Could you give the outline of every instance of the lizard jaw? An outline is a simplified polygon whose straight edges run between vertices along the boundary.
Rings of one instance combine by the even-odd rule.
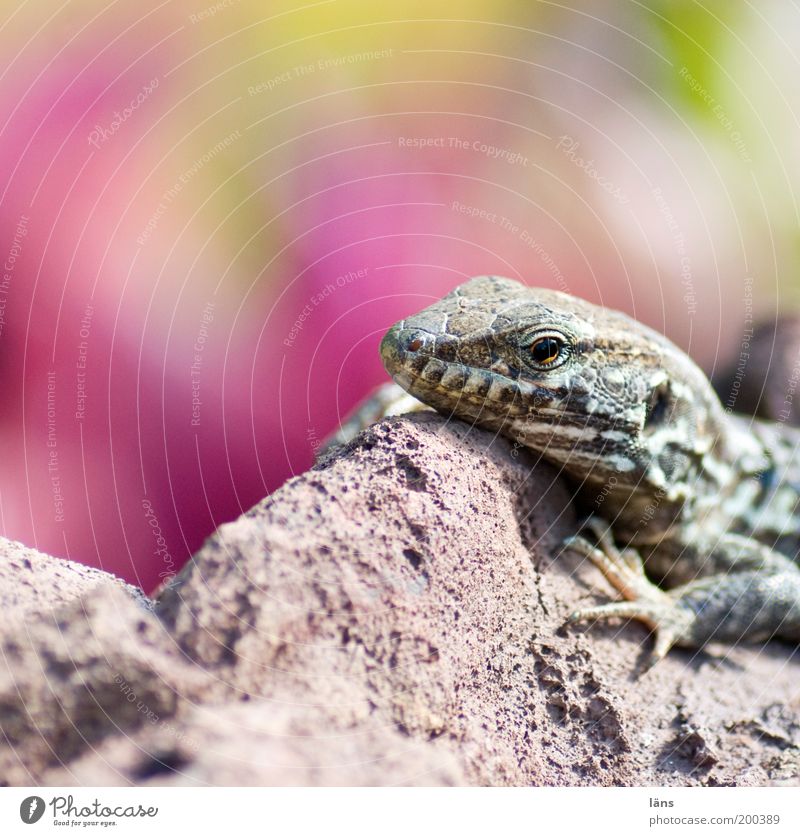
[[[396,383],[416,398],[443,413],[473,420],[484,426],[498,428],[507,422],[530,416],[534,393],[522,390],[529,388],[520,382],[495,371],[465,364],[458,359],[455,350],[456,340],[450,340],[420,329],[408,328],[401,322],[394,326],[383,338],[380,350],[384,366]],[[543,391],[536,399],[537,403],[549,402],[552,397]]]

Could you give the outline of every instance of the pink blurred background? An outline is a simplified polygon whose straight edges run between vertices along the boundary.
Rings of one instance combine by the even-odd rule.
[[[88,2],[73,10],[37,0],[4,8],[0,17],[0,252],[5,266],[0,284],[0,532],[41,550],[102,567],[150,590],[182,565],[207,535],[311,464],[314,449],[358,400],[385,378],[376,349],[386,327],[471,276],[491,272],[574,293],[636,315],[687,348],[710,373],[736,355],[752,318],[769,318],[797,303],[798,209],[796,189],[800,132],[797,84],[800,9],[785,5],[584,2],[563,5],[467,0],[458,4],[323,2],[309,4],[238,2]]]

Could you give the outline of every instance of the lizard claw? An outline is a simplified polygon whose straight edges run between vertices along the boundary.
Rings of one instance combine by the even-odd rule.
[[[692,615],[670,599],[668,603],[662,604],[639,601],[624,601],[580,609],[572,613],[566,623],[571,625],[586,620],[597,620],[617,617],[641,620],[655,633],[655,643],[648,664],[650,668],[664,657],[671,647],[679,641],[691,623]]]
[[[635,550],[628,548],[620,550],[616,547],[605,524],[592,517],[584,526],[591,530],[597,540],[597,547],[583,536],[573,536],[566,539],[564,545],[589,559],[626,600],[582,609],[571,614],[567,623],[572,624],[585,620],[593,620],[617,617],[637,619],[645,623],[657,635],[650,663],[651,666],[663,657],[668,651],[690,628],[694,615],[689,609],[681,606],[677,600],[656,586],[646,577],[642,562]]]

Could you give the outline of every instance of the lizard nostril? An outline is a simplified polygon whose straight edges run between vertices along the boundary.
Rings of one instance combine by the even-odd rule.
[[[426,342],[425,335],[418,333],[412,333],[406,338],[405,345],[406,351],[413,353],[417,352],[425,346]]]

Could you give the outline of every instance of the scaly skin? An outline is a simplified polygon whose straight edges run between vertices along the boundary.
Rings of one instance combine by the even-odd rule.
[[[800,466],[792,458],[800,443],[800,430],[727,414],[700,368],[666,338],[628,317],[558,292],[529,288],[507,278],[480,277],[467,282],[430,307],[390,328],[380,345],[384,364],[395,381],[422,404],[503,434],[553,463],[573,486],[591,538],[573,536],[568,544],[596,564],[626,600],[576,612],[570,621],[617,616],[639,618],[656,631],[654,662],[674,644],[696,648],[710,641],[763,640],[774,635],[800,642],[800,570],[794,562],[800,545]]]

